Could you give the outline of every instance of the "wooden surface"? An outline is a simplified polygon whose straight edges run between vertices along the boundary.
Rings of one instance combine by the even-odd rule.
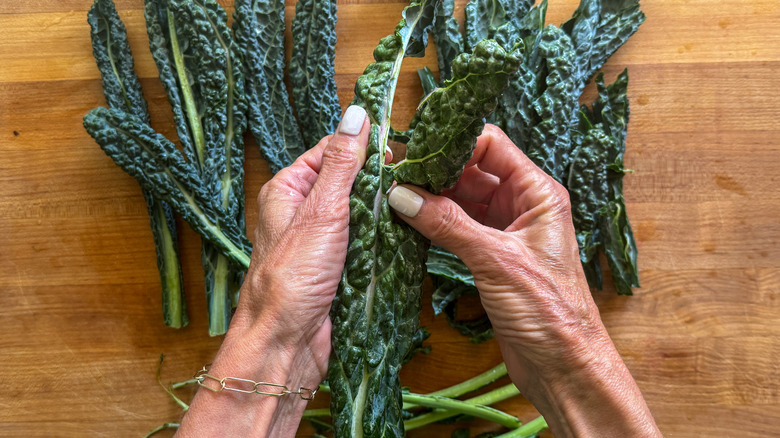
[[[645,1],[646,23],[605,67],[610,82],[623,67],[630,67],[631,120],[625,164],[636,171],[625,178],[625,195],[638,243],[642,286],[633,297],[618,297],[612,288],[595,293],[605,323],[639,384],[663,432],[670,437],[740,436],[763,437],[777,434],[780,429],[780,133],[780,4],[777,0],[677,1]],[[86,16],[91,0],[0,1],[0,370],[0,436],[139,436],[161,423],[178,419],[180,412],[154,380],[159,354],[166,354],[163,381],[186,380],[202,364],[210,361],[221,340],[208,338],[197,236],[181,223],[181,245],[192,324],[182,331],[167,329],[161,322],[158,278],[145,208],[137,184],[106,157],[81,127],[81,117],[91,108],[104,104],[97,70],[92,58]],[[422,322],[431,328],[432,355],[418,358],[404,369],[403,382],[416,391],[429,392],[479,373],[501,360],[495,342],[472,346],[426,307]],[[391,31],[404,4],[377,0],[351,0],[339,4],[337,71],[342,104],[351,100],[353,83],[369,60],[377,40]],[[170,112],[147,48],[140,0],[119,0],[156,128],[173,138]],[[407,121],[420,93],[413,68],[436,63],[432,55],[406,63],[395,108],[399,121]],[[251,141],[247,153],[247,208],[250,228],[256,220],[254,195],[271,174]],[[560,23],[573,12],[577,1],[551,0],[548,22]],[[534,409],[520,398],[502,405],[525,420],[535,417]],[[441,428],[415,436],[449,436]]]

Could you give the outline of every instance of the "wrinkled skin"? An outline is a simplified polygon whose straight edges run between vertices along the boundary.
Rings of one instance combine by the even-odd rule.
[[[348,240],[349,196],[352,183],[365,160],[369,125],[367,117],[360,133],[353,136],[338,133],[326,138],[263,186],[258,196],[259,213],[250,267],[243,285],[237,310],[225,339],[208,374],[220,377],[230,376],[287,385],[293,391],[300,387],[316,388],[326,375],[330,346],[331,325],[329,311],[345,263]],[[280,398],[236,393],[215,393],[201,389],[197,394],[178,432],[180,436],[293,436],[307,402],[292,394]]]
[[[406,186],[424,198],[421,208],[415,217],[400,216],[429,239],[458,256],[471,269],[483,305],[492,323],[512,380],[546,418],[556,436],[660,436],[644,401],[604,328],[581,267],[567,190],[529,160],[498,127],[487,124],[457,186],[438,197],[416,187]]]

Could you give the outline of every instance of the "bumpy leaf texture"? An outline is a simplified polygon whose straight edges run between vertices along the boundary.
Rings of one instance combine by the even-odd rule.
[[[452,187],[458,180],[465,164],[470,158],[478,135],[482,132],[485,118],[495,109],[497,102],[509,79],[519,69],[520,59],[513,53],[508,53],[494,40],[483,40],[478,43],[472,54],[461,54],[452,64],[453,78],[428,96],[424,105],[419,122],[415,127],[408,144],[406,158],[395,166],[396,179],[402,183],[409,183],[424,187],[434,193],[439,193],[443,189]]]
[[[249,104],[249,127],[264,157],[274,173],[289,165],[307,149],[294,116],[284,81],[285,55],[284,41],[285,25],[285,0],[237,0],[235,4],[234,25],[235,38],[243,54],[246,80],[246,93]]]
[[[144,189],[149,190],[155,196],[168,202],[171,206],[196,232],[207,238],[234,262],[245,269],[248,267],[251,244],[235,222],[228,220],[217,200],[202,186],[197,169],[180,155],[175,145],[137,118],[121,111],[98,108],[89,112],[84,118],[84,127],[115,163],[138,181]]]
[[[627,92],[628,76],[625,70],[612,85],[605,86],[602,73],[596,79],[599,96],[593,105],[593,111],[584,106],[580,112],[580,127],[575,137],[575,157],[569,175],[573,219],[580,249],[580,254],[590,285],[601,288],[601,272],[598,262],[598,250],[603,249],[611,270],[615,287],[622,294],[632,294],[631,287],[639,287],[636,244],[627,218],[622,190],[622,179],[625,172],[622,159],[625,148],[625,140],[629,114]]]
[[[162,81],[172,106],[179,136],[185,152],[191,162],[197,163],[202,183],[224,212],[240,229],[244,229],[243,150],[243,134],[246,128],[246,104],[241,57],[227,24],[227,16],[223,8],[214,0],[147,0],[145,13],[151,49]],[[241,282],[243,270],[238,266],[232,266],[217,249],[204,242],[202,256],[210,318],[209,331],[211,335],[225,334],[228,326],[234,297]]]
[[[639,8],[639,0],[582,0],[571,19],[562,24],[561,28],[570,35],[576,51],[578,77],[580,82],[577,87],[581,91],[587,82],[615,51],[627,41],[630,36],[634,34],[645,20],[645,16]]]
[[[504,0],[473,0],[466,3],[465,13],[466,52],[472,52],[479,42],[485,39],[493,37],[495,30],[506,23],[508,18]]]
[[[365,107],[372,124],[366,163],[355,180],[350,201],[350,240],[346,266],[331,310],[333,351],[330,362],[328,379],[331,386],[331,408],[336,436],[367,437],[400,437],[404,435],[403,426],[401,388],[398,373],[419,325],[421,283],[425,275],[424,261],[427,244],[421,236],[405,224],[394,221],[385,195],[393,182],[393,175],[384,165],[394,92],[404,55],[420,55],[424,47],[424,36],[432,23],[434,1],[423,0],[408,6],[394,34],[382,39],[374,52],[375,62],[369,65],[356,83],[354,103]]]
[[[452,77],[452,70],[451,66],[456,57],[464,51],[464,41],[457,20],[453,17],[454,9],[454,0],[442,0],[436,5],[433,29],[433,35],[437,50],[437,55],[441,82],[448,80]]]
[[[147,124],[150,120],[146,101],[143,96],[140,83],[134,69],[134,63],[125,28],[111,0],[96,0],[88,14],[88,19],[91,29],[91,37],[94,56],[101,74],[104,94],[109,107],[131,113]],[[165,202],[156,199],[149,191],[143,190],[155,247],[157,264],[162,287],[163,318],[166,325],[179,328],[188,324],[183,288],[183,279],[179,260],[176,225],[172,210]]]
[[[289,70],[293,97],[306,148],[312,147],[324,137],[335,132],[341,117],[341,108],[339,104],[335,79],[335,56],[337,11],[336,0],[299,0],[296,4],[296,13],[292,23],[293,47]]]

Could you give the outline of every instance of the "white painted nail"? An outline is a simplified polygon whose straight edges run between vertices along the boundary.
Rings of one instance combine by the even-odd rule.
[[[389,193],[388,202],[391,207],[403,215],[410,217],[415,217],[419,212],[423,203],[423,198],[411,190],[401,186],[397,186]]]
[[[366,116],[366,112],[361,106],[353,105],[348,107],[344,114],[339,126],[339,132],[348,135],[356,135],[360,133]]]

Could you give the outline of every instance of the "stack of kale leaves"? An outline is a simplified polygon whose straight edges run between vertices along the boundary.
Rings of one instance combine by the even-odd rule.
[[[442,0],[437,7],[433,36],[436,43],[441,79],[449,78],[452,58],[462,51],[468,52],[475,42],[485,38],[494,38],[506,47],[521,42],[524,54],[520,71],[501,98],[498,107],[488,120],[502,128],[519,148],[541,168],[570,191],[573,218],[583,266],[590,286],[601,289],[603,284],[600,252],[604,255],[611,272],[613,284],[619,294],[631,295],[633,287],[639,287],[636,245],[627,216],[622,192],[623,160],[629,112],[627,93],[628,73],[624,70],[613,84],[605,87],[601,73],[597,78],[598,97],[591,107],[579,104],[585,86],[613,53],[628,40],[645,19],[637,0],[582,0],[572,18],[558,27],[545,24],[547,0],[536,5],[530,0],[472,0],[465,6],[465,36],[459,32],[458,23],[453,16],[454,0]],[[487,316],[465,321],[457,319],[458,298],[477,294],[473,279],[465,266],[453,255],[439,248],[432,248],[427,262],[428,272],[432,274],[435,288],[433,302],[435,314],[444,313],[451,324],[475,343],[494,336]]]
[[[457,301],[461,296],[476,293],[470,272],[454,255],[434,247],[408,226],[393,218],[385,197],[393,181],[418,184],[436,193],[455,184],[486,121],[498,124],[537,165],[569,189],[581,258],[590,285],[601,288],[600,252],[604,254],[618,293],[627,294],[638,285],[635,246],[622,195],[623,158],[628,117],[627,72],[608,86],[597,76],[598,99],[589,107],[578,104],[585,85],[645,19],[636,0],[583,0],[571,19],[560,26],[545,26],[546,0],[535,6],[529,0],[472,0],[465,7],[465,36],[454,16],[454,0],[415,0],[405,9],[396,30],[377,45],[372,62],[356,83],[354,104],[364,106],[372,123],[367,163],[353,186],[347,265],[331,313],[333,324],[333,351],[329,372],[333,428],[338,436],[403,436],[405,429],[465,413],[490,419],[511,429],[513,436],[532,436],[545,425],[543,419],[521,426],[516,418],[484,406],[517,393],[511,384],[488,393],[495,396],[462,401],[442,398],[463,395],[446,390],[427,396],[402,392],[397,372],[428,336],[419,324],[421,286],[426,270],[434,276],[434,308],[475,342],[492,337],[489,320],[457,321]],[[248,128],[274,173],[285,167],[319,139],[335,130],[341,114],[334,79],[336,0],[298,0],[292,26],[293,46],[289,69],[292,103],[285,83],[284,0],[236,0],[232,30],[227,25],[227,15],[216,0],[146,0],[145,13],[151,51],[172,108],[179,146],[152,129],[124,27],[111,0],[97,0],[89,14],[94,52],[102,77],[108,108],[97,108],[84,117],[84,126],[114,162],[139,181],[144,191],[158,255],[165,323],[178,328],[187,324],[172,211],[178,214],[203,237],[202,256],[212,335],[225,333],[252,247],[245,234],[243,181],[244,131]],[[419,71],[426,94],[408,132],[391,129],[391,109],[403,58],[423,55],[429,34],[433,34],[439,62],[440,83],[428,69]],[[407,142],[407,157],[396,165],[383,164],[390,139]],[[409,418],[409,407],[440,408]]]
[[[209,333],[213,336],[226,333],[244,272],[249,264],[251,245],[245,235],[243,177],[245,129],[249,128],[273,173],[290,164],[321,137],[333,132],[341,116],[334,77],[336,1],[299,0],[292,26],[294,39],[290,76],[298,115],[297,122],[284,80],[285,1],[281,0],[236,0],[232,31],[227,24],[227,14],[216,0],[145,0],[145,15],[150,49],[171,106],[180,147],[152,129],[124,27],[111,0],[96,0],[88,15],[95,58],[103,80],[104,92],[109,109],[97,108],[84,117],[84,126],[107,154],[141,184],[148,205],[162,284],[164,322],[173,327],[183,327],[188,321],[184,303],[173,209],[203,237],[202,257],[209,314]]]

